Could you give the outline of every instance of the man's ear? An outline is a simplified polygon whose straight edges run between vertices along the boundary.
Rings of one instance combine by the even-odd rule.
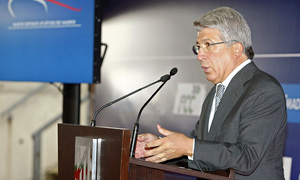
[[[240,58],[242,56],[244,48],[243,44],[239,42],[238,42],[233,45],[234,47],[234,54],[235,52],[234,56],[236,60]]]

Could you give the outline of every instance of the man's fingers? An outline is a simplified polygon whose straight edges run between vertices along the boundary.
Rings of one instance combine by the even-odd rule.
[[[137,140],[140,141],[144,141],[145,137],[144,138],[144,134],[140,134],[139,136],[138,134]]]
[[[146,144],[145,148],[149,149],[157,147],[162,145],[163,144],[162,139],[158,139],[158,140],[153,141]]]
[[[174,133],[173,131],[170,131],[164,128],[162,128],[158,123],[157,128],[160,134],[165,135],[163,136],[168,136]]]
[[[160,150],[156,150],[158,151],[153,151],[150,153],[154,155],[146,156],[145,155],[146,159],[144,160],[148,161],[158,163],[166,161],[173,158],[171,157],[173,156],[169,156],[168,154],[169,153],[164,150],[162,151]]]
[[[158,154],[158,155],[150,157],[145,159],[147,161],[158,163],[163,162],[169,159],[165,158],[167,157],[162,157],[165,155]]]
[[[148,133],[144,133],[146,134],[142,134],[138,135],[137,140],[141,142],[145,142],[146,143],[154,141],[159,138],[156,136],[156,135]]]
[[[151,148],[147,150],[144,154],[144,157],[153,157],[149,159],[154,159],[158,158],[158,159],[164,154],[164,150],[161,146],[159,147]]]

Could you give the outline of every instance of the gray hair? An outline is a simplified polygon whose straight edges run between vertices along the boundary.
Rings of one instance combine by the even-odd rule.
[[[233,9],[228,7],[220,7],[209,12],[203,16],[198,20],[194,21],[194,25],[198,31],[200,31],[205,28],[216,29],[218,29],[221,33],[221,37],[220,37],[223,41],[227,41],[234,40],[239,42],[243,44],[244,48],[244,52],[243,52],[249,59],[253,59],[254,55],[254,52],[252,48],[251,33],[251,31],[246,21],[240,13]]]

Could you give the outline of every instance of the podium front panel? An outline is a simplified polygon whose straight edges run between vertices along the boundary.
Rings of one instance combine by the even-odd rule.
[[[97,156],[98,164],[98,174],[97,179],[116,179],[123,179],[127,180],[128,176],[129,149],[130,143],[130,130],[126,129],[103,127],[82,126],[78,125],[68,124],[58,124],[58,175],[60,180],[74,179],[74,173],[81,173],[75,171],[75,147],[76,137],[86,138],[90,138],[92,140],[97,140],[99,145],[101,142],[99,158]],[[88,173],[93,173],[91,172],[85,172]]]

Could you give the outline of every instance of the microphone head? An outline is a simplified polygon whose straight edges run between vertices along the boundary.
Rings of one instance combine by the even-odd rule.
[[[170,79],[170,75],[167,74],[167,75],[162,76],[160,79],[160,81],[165,82],[169,80]]]
[[[176,74],[178,70],[177,68],[172,68],[170,72],[171,77],[172,76]]]
[[[161,83],[162,82],[165,82],[169,80],[171,77],[172,76],[176,74],[178,70],[176,69],[178,68],[173,68],[172,70],[171,68],[170,74],[165,75],[160,78]]]

